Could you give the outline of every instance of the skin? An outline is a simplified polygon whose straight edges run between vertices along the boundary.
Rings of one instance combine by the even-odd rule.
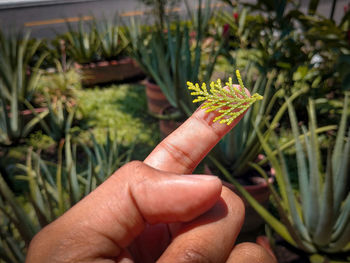
[[[94,191],[58,219],[46,227],[35,236],[30,245],[26,259],[26,263],[59,262],[121,262],[125,263],[134,262],[198,263],[211,262],[215,263],[228,262],[243,263],[247,262],[264,263],[276,262],[264,248],[256,244],[245,243],[234,246],[244,219],[244,204],[238,196],[224,186],[217,177],[205,175],[190,175],[203,158],[228,131],[236,125],[239,119],[229,126],[211,122],[215,117],[215,113],[208,114],[199,109],[180,127],[159,144],[143,162],[132,162],[122,167]]]

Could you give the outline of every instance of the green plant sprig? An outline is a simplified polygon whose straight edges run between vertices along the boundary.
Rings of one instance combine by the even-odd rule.
[[[204,82],[201,87],[198,83],[194,84],[191,82],[187,82],[188,88],[190,90],[195,91],[190,94],[198,97],[192,101],[195,103],[205,101],[202,107],[203,109],[207,109],[206,112],[216,111],[221,114],[215,118],[213,122],[219,121],[221,123],[225,123],[229,125],[238,117],[242,114],[254,103],[259,100],[263,100],[262,96],[256,93],[251,96],[248,96],[245,91],[245,87],[242,80],[239,70],[236,70],[236,75],[239,83],[240,89],[238,86],[234,86],[230,77],[228,82],[226,82],[226,86],[223,87],[220,79],[218,79],[216,83],[211,81],[209,93]]]

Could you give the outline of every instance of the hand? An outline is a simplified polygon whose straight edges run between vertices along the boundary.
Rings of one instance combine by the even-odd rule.
[[[232,262],[239,263],[248,262],[271,263],[276,261],[261,247],[253,243],[234,244],[244,219],[244,206],[239,197],[223,186],[216,176],[190,175],[197,165],[219,140],[239,121],[238,119],[229,126],[211,122],[216,113],[207,114],[202,110],[197,110],[186,122],[157,146],[144,162],[132,162],[122,167],[94,191],[58,219],[39,232],[31,242],[27,257],[27,263],[54,262],[156,262],[176,263],[205,262]]]

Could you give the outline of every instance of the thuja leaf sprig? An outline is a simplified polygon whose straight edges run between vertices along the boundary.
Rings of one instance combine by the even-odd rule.
[[[218,121],[221,123],[225,123],[229,125],[238,117],[242,114],[254,103],[259,100],[263,100],[262,96],[256,93],[251,96],[249,96],[246,94],[244,85],[239,71],[237,69],[236,74],[239,83],[239,87],[232,84],[232,78],[229,78],[229,80],[223,88],[220,78],[216,83],[211,81],[210,88],[209,92],[205,83],[200,86],[198,83],[194,84],[187,81],[188,89],[193,90],[190,95],[197,96],[197,98],[193,100],[193,103],[205,101],[202,107],[203,109],[207,109],[206,112],[216,111],[220,114],[212,121],[214,122]]]

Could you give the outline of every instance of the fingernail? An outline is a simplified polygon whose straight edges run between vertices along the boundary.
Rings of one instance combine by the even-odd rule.
[[[199,180],[212,181],[220,179],[216,176],[212,175],[203,175],[195,174],[192,174],[188,175],[181,175],[188,178],[198,179]]]

